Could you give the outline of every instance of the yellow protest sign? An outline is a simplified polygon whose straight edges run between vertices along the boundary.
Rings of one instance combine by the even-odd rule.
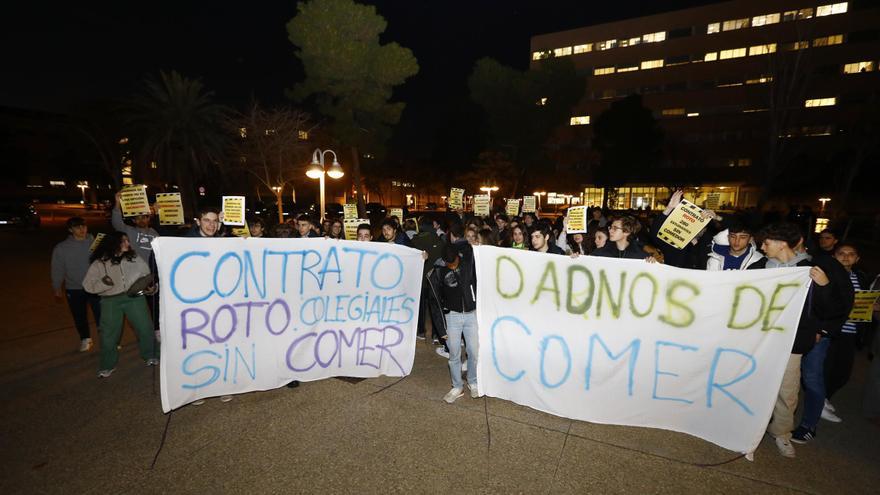
[[[370,224],[369,219],[351,218],[345,218],[343,221],[345,240],[357,240],[357,229],[360,224]]]
[[[251,235],[248,224],[247,225],[246,221],[243,227],[238,227],[231,229],[232,234],[237,237],[249,238]]]
[[[849,316],[849,320],[855,322],[868,322],[872,321],[873,306],[880,297],[880,290],[860,290],[855,292],[855,298],[853,306]]]
[[[451,188],[450,193],[448,200],[448,208],[451,210],[459,210],[463,209],[463,201],[464,189],[460,188]]]
[[[587,232],[587,206],[574,206],[567,209],[567,224],[566,231],[568,234],[583,233]]]
[[[178,191],[174,193],[156,193],[156,209],[158,210],[159,222],[160,225],[180,225],[184,224],[184,212],[181,199],[181,195]]]
[[[228,225],[237,226],[243,226],[245,223],[245,198],[242,196],[222,196],[222,205],[223,223]]]
[[[488,195],[475,195],[473,199],[473,211],[476,216],[487,217],[490,215],[491,206],[490,203],[490,199]]]
[[[519,213],[519,199],[507,199],[506,206],[506,214],[509,216],[517,216]]]
[[[94,239],[89,248],[89,252],[94,252],[97,247],[105,236],[107,234],[103,233],[97,233]]]
[[[523,199],[522,212],[527,213],[531,212],[533,213],[537,211],[536,202],[536,196],[524,196]]]
[[[404,218],[403,209],[401,208],[390,208],[389,211],[388,216],[390,217],[394,217],[396,216],[401,223],[403,222]]]
[[[151,214],[149,202],[146,190],[146,186],[142,185],[134,185],[123,188],[120,192],[120,205],[123,217],[130,217],[134,216],[147,215]]]
[[[343,219],[356,219],[358,216],[358,207],[356,203],[348,203],[343,205]]]
[[[662,225],[657,235],[657,237],[672,246],[678,249],[682,249],[689,243],[699,234],[709,221],[701,216],[703,210],[695,204],[683,199],[669,215]]]

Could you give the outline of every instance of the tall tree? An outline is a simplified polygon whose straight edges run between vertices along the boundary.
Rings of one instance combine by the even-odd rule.
[[[220,174],[216,170],[227,147],[228,135],[223,131],[222,123],[226,121],[230,112],[228,108],[213,101],[214,94],[206,89],[200,80],[188,78],[174,71],[169,73],[161,71],[158,78],[150,77],[146,79],[140,92],[133,97],[129,105],[128,120],[141,149],[140,158],[157,161],[161,174],[179,186],[184,207],[191,215],[198,209],[197,198],[194,189],[196,181],[215,178]]]
[[[641,95],[635,94],[614,102],[595,119],[593,145],[600,154],[601,160],[595,179],[598,184],[608,189],[622,184],[628,180],[642,176],[658,165],[662,156],[663,134],[650,110],[643,105]],[[606,200],[610,197],[606,192]]]
[[[570,110],[583,96],[585,88],[582,78],[577,75],[571,60],[559,58],[543,60],[536,70],[521,71],[505,66],[490,58],[479,59],[468,81],[472,99],[485,111],[491,133],[493,148],[497,151],[507,152],[517,171],[511,195],[518,196],[525,185],[524,181],[529,171],[547,163],[545,143],[558,127],[566,123],[570,117]]]
[[[363,186],[360,168],[360,149],[380,146],[390,135],[391,127],[399,121],[405,103],[391,101],[393,89],[418,72],[418,63],[410,50],[395,43],[380,44],[379,37],[387,27],[385,19],[376,13],[376,7],[357,4],[351,0],[309,0],[298,5],[298,13],[287,25],[289,39],[297,48],[295,52],[305,68],[306,79],[288,92],[288,96],[299,102],[314,97],[318,112],[332,120],[331,132],[343,145],[350,147],[352,172],[356,190],[358,207],[362,215],[365,211]]]
[[[308,156],[308,143],[303,138],[313,129],[308,114],[298,110],[287,108],[264,109],[255,101],[246,112],[233,115],[227,122],[228,132],[234,136],[232,140],[232,155],[238,167],[254,178],[275,197],[277,206],[279,223],[284,222],[282,200],[286,188],[291,188],[295,198],[295,180],[303,176]]]

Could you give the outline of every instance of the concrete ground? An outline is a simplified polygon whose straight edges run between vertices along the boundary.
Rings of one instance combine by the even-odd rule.
[[[783,459],[766,436],[752,461],[688,435],[653,429],[598,425],[556,417],[497,399],[463,397],[450,406],[440,399],[450,386],[446,364],[428,345],[419,344],[413,374],[405,379],[330,379],[272,391],[239,395],[230,404],[211,399],[201,407],[188,406],[165,416],[161,412],[156,369],[145,367],[138,359],[131,332],[126,332],[119,367],[109,380],[96,379],[97,352],[75,353],[78,341],[65,305],[52,300],[48,276],[48,260],[52,244],[62,239],[61,216],[35,233],[0,232],[0,270],[5,276],[0,292],[5,323],[0,331],[0,493],[265,493],[387,493],[682,493],[877,493],[880,488],[880,429],[860,418],[860,404],[866,360],[861,354],[851,382],[834,399],[844,423],[822,423],[816,441],[797,448],[797,459]],[[106,230],[104,219],[96,214],[91,226]]]

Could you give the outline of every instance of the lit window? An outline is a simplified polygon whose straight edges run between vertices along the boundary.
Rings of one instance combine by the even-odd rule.
[[[752,108],[750,109],[745,109],[744,108],[743,113],[753,113],[764,112],[770,110],[767,108]]]
[[[784,50],[797,50],[809,48],[809,41],[796,41],[798,42],[785,43],[780,47]]]
[[[266,129],[264,132],[266,136],[274,135],[276,134],[276,130],[274,129]]]
[[[743,19],[737,19],[725,21],[722,24],[722,31],[728,31],[735,30],[749,27],[750,18],[745,18]]]
[[[587,44],[575,45],[573,48],[573,53],[575,54],[584,53],[592,51],[592,44],[590,43],[591,44]]]
[[[242,139],[247,138],[247,130],[245,127],[241,127],[240,129],[239,127],[239,134]]]
[[[532,53],[532,60],[539,60],[549,58],[551,53],[550,51],[537,51]]]
[[[682,116],[686,114],[685,109],[683,108],[670,108],[668,109],[664,109],[661,111],[661,115],[666,116]]]
[[[120,145],[125,144],[126,144],[129,142],[129,138],[125,137],[122,137],[118,142]]]
[[[720,51],[719,56],[721,60],[736,58],[738,58],[746,56],[746,48],[742,47],[744,48],[739,48]]]
[[[309,131],[299,130],[297,133],[299,141],[300,140],[308,140],[309,138]]]
[[[753,27],[757,27],[767,25],[778,23],[780,22],[780,15],[778,12],[773,14],[769,14],[758,16],[753,17],[751,24]]]
[[[575,125],[586,125],[590,124],[590,116],[576,116],[570,118],[570,125],[574,126]]]
[[[664,59],[659,59],[657,60],[652,60],[642,61],[640,65],[641,69],[647,69],[660,68],[664,66]]]
[[[718,58],[718,53],[716,52],[709,52],[711,53],[706,53],[704,57],[704,61],[716,61]]]
[[[773,81],[773,77],[771,76],[767,76],[763,75],[760,77],[746,80],[746,84],[759,84],[768,83]]]
[[[712,23],[708,24],[707,29],[707,34],[712,34],[720,32],[720,23],[716,22],[717,23]]]
[[[644,34],[642,37],[642,42],[647,43],[660,42],[665,41],[666,37],[666,31],[659,31],[659,32]]]
[[[601,99],[609,99],[613,98],[617,96],[617,91],[614,89],[605,89],[597,96]]]
[[[150,164],[150,168],[153,169],[157,169],[157,162],[155,161],[151,161]]]
[[[626,67],[621,67],[617,69],[618,73],[634,71],[639,70],[639,66],[628,66]]]
[[[835,45],[843,43],[843,34],[839,34],[835,35],[817,38],[813,40],[813,47],[828,46]]]
[[[689,112],[688,114],[687,112],[687,117],[696,117],[700,115],[699,112]]]
[[[622,47],[633,46],[637,45],[641,43],[641,37],[635,37],[633,38],[632,38],[621,40],[619,46]]]
[[[830,97],[826,98],[822,98],[808,99],[805,103],[805,107],[809,108],[814,107],[833,106],[836,105],[836,97]]]
[[[748,53],[749,56],[762,55],[776,52],[777,46],[775,42],[770,44],[756,45],[750,47]]]
[[[784,22],[790,21],[807,19],[812,18],[813,14],[813,8],[806,8],[802,9],[789,11],[784,12],[783,17]]]
[[[66,185],[65,181],[61,180],[50,180],[49,183],[50,186],[57,186],[59,187],[66,186]]]
[[[861,62],[851,63],[844,65],[843,72],[849,74],[867,72],[871,72],[875,70],[875,63],[872,61],[865,61]]]
[[[617,43],[618,43],[616,39],[611,39],[613,40],[609,40],[595,43],[595,50],[600,51],[611,49],[617,47]]]
[[[553,50],[553,53],[554,57],[558,57],[567,56],[572,54],[572,47],[568,46],[570,47],[557,48]]]
[[[846,13],[848,9],[848,2],[844,2],[832,4],[819,6],[816,10],[816,16],[818,17],[832,15],[837,14]]]
[[[610,67],[606,67],[598,68],[594,69],[594,75],[598,76],[599,75],[613,74],[615,72],[615,68],[616,67],[612,66]]]

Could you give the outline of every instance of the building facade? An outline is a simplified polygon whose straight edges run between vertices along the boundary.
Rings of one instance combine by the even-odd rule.
[[[818,185],[811,177],[832,166],[843,169],[866,157],[858,152],[871,125],[864,116],[866,109],[877,108],[877,95],[880,88],[880,8],[868,1],[830,2],[803,0],[739,0],[536,36],[531,39],[532,67],[551,57],[569,57],[587,86],[585,98],[572,110],[570,124],[559,131],[555,147],[558,161],[584,170],[588,182],[601,157],[591,147],[595,119],[619,99],[638,93],[665,133],[661,165],[616,189],[611,206],[620,208],[655,207],[669,195],[669,184],[687,185],[688,197],[711,206],[754,206],[762,190],[782,184],[795,188],[804,179],[806,189],[829,187],[827,179]],[[601,204],[603,190],[586,183],[583,191],[585,204]]]

